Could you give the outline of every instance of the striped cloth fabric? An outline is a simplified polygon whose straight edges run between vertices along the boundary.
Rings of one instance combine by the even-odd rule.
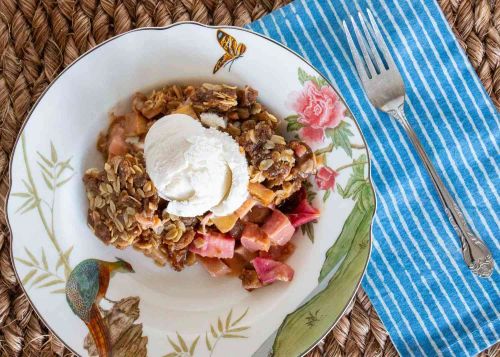
[[[471,356],[499,341],[500,315],[499,271],[500,259],[499,149],[500,126],[499,115],[454,37],[435,0],[298,0],[249,26],[253,29],[279,41],[302,55],[327,76],[345,98],[362,129],[371,153],[372,169],[378,204],[373,230],[373,251],[363,285],[401,355],[429,355]],[[380,19],[379,23],[404,79],[408,96],[406,111],[409,119],[446,185],[464,212],[474,231],[487,242],[497,263],[492,277],[484,280],[472,274],[464,264],[457,235],[448,221],[429,177],[401,127],[387,116],[372,107],[357,79],[342,26],[342,21],[368,7]]]

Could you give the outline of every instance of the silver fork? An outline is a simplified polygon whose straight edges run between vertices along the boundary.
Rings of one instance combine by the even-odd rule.
[[[404,112],[405,92],[405,87],[401,76],[387,47],[372,13],[368,9],[369,23],[365,20],[364,14],[358,13],[363,33],[351,15],[351,21],[361,54],[355,44],[345,21],[343,23],[344,28],[357,71],[364,88],[372,104],[380,110],[388,114],[402,125],[424,164],[432,180],[440,198],[447,216],[460,238],[462,247],[462,253],[466,264],[472,272],[482,277],[489,277],[492,273],[494,264],[491,253],[483,241],[473,233],[460,209],[446,188],[407,119]]]

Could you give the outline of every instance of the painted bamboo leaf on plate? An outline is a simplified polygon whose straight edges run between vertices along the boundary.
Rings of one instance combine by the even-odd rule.
[[[30,252],[30,250],[25,247],[24,249],[30,259],[33,264],[38,265],[39,265],[39,263],[37,259],[35,258],[34,254]]]
[[[25,285],[29,282],[32,277],[37,273],[37,270],[35,269],[33,269],[29,271],[22,280],[22,283]]]
[[[37,278],[32,281],[30,286],[33,286],[39,283],[52,276],[51,273],[41,273],[43,274],[39,274]]]
[[[212,345],[209,338],[208,337],[208,331],[205,336],[205,340],[207,349],[210,351],[212,351]]]
[[[73,176],[73,174],[66,175],[66,172],[73,172],[74,170],[70,164],[71,158],[63,161],[58,161],[58,155],[56,150],[52,142],[50,144],[51,155],[50,153],[50,161],[46,156],[41,153],[37,151],[37,153],[40,159],[37,163],[41,170],[41,174],[44,181],[49,190],[53,191],[62,186],[70,180]]]
[[[196,338],[191,345],[190,350],[189,348],[189,353],[192,357],[193,356],[196,349],[197,344],[200,338],[200,336],[196,337]]]
[[[230,324],[231,327],[233,327],[240,323],[247,314],[249,310],[248,307],[235,321]]]
[[[54,187],[47,176],[42,172],[42,176],[44,180],[44,181],[48,188],[52,191],[54,190]]]
[[[44,248],[42,246],[42,262],[44,269],[48,270],[49,269],[47,260]]]
[[[74,170],[70,163],[71,158],[61,161],[54,144],[50,141],[50,155],[45,155],[38,151],[36,152],[38,157],[37,163],[43,182],[50,194],[43,198],[44,187],[40,188],[36,186],[36,181],[32,173],[27,151],[25,138],[23,134],[21,138],[22,152],[25,166],[27,179],[21,179],[27,192],[16,192],[11,195],[23,199],[23,203],[18,208],[16,213],[24,214],[36,209],[38,215],[48,237],[52,247],[56,252],[58,256],[58,260],[55,267],[55,271],[51,271],[47,260],[46,251],[42,249],[40,260],[35,257],[32,252],[25,248],[28,259],[16,257],[16,260],[29,267],[35,268],[33,273],[29,271],[30,276],[23,279],[27,282],[34,278],[30,287],[47,288],[58,284],[65,281],[71,270],[71,266],[69,262],[72,246],[64,251],[58,241],[54,225],[55,201],[57,190],[69,181],[74,175]],[[58,271],[62,265],[64,268],[64,279],[58,275]],[[57,293],[61,289],[56,289],[51,291]],[[45,281],[50,277],[54,278],[50,281]]]
[[[218,343],[223,339],[243,339],[248,337],[242,334],[242,333],[250,328],[250,326],[240,326],[240,324],[247,314],[249,309],[247,308],[242,314],[233,321],[233,309],[231,309],[224,319],[218,318],[214,328],[214,324],[210,324],[210,331],[205,332],[205,341],[207,349],[210,351],[210,355],[211,357]]]
[[[73,176],[69,176],[71,177],[68,177],[56,183],[56,188],[60,188],[61,187],[69,181]]]
[[[60,279],[54,279],[56,280],[52,280],[44,284],[39,286],[39,288],[49,287],[58,284],[64,284],[65,282],[64,280]]]
[[[17,197],[26,198],[33,197],[30,194],[26,193],[13,193],[10,195]]]
[[[24,199],[24,202],[17,208],[16,213],[20,213],[23,214],[35,208],[38,202],[31,192],[27,191],[29,192],[20,192],[12,193],[12,196],[22,198]]]
[[[58,275],[56,271],[51,271],[44,248],[41,249],[41,258],[37,259],[34,253],[25,247],[26,258],[22,258],[16,257],[15,260],[28,267],[33,268],[25,277],[22,283],[30,288],[34,287],[41,288],[45,288],[60,285],[64,286],[65,280]]]
[[[50,292],[53,294],[65,294],[66,291],[65,288],[60,288],[62,289],[57,289]]]
[[[23,204],[19,206],[17,210],[16,209],[16,213],[24,214],[36,208],[38,205],[40,201],[36,198],[32,196],[28,196],[30,197],[26,198]],[[21,193],[17,194],[20,195]]]
[[[34,267],[35,265],[31,262],[27,260],[20,258],[17,257],[14,259],[20,262],[26,266],[30,267]]]
[[[52,141],[50,143],[51,155],[51,159],[53,163],[56,163],[58,160],[58,156],[55,148]]]
[[[49,169],[43,164],[42,163],[38,161],[37,163],[39,167],[42,171],[42,174],[44,174],[51,179],[53,179],[53,176]]]
[[[179,353],[181,352],[181,348],[174,342],[173,341],[170,337],[167,337],[168,340],[170,344],[174,350],[174,351]]]
[[[64,265],[64,261],[69,261],[70,256],[74,246],[70,246],[62,255],[60,255],[57,261],[56,266],[56,271],[57,271]],[[67,269],[65,265],[64,268],[64,273],[67,279],[68,275],[69,277],[70,272],[71,271]]]
[[[228,329],[230,327],[232,315],[233,310],[231,309],[229,313],[226,318],[225,325],[225,329]]]
[[[194,356],[197,344],[199,340],[200,336],[196,337],[189,346],[185,339],[176,331],[177,343],[168,336],[167,336],[170,346],[175,350],[163,356],[164,357],[188,357]]]
[[[40,158],[47,167],[52,168],[53,168],[54,164],[52,161],[47,158],[42,154],[38,151],[37,152],[37,153]],[[43,166],[40,162],[38,162],[40,166],[44,167]]]

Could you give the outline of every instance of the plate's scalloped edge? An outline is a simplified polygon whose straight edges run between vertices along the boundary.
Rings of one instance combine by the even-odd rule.
[[[86,56],[95,51],[106,44],[119,38],[135,32],[152,30],[159,31],[167,30],[178,26],[189,25],[212,29],[229,29],[246,32],[260,37],[269,41],[279,46],[299,58],[304,63],[317,73],[334,89],[346,106],[350,113],[363,142],[365,144],[368,161],[368,179],[373,192],[375,206],[370,225],[369,244],[369,253],[365,264],[364,271],[356,285],[356,289],[353,293],[351,298],[342,310],[334,324],[327,330],[323,336],[306,350],[303,355],[307,353],[315,347],[333,328],[354,298],[366,270],[371,254],[372,249],[373,223],[373,218],[377,209],[377,201],[375,188],[373,184],[371,172],[371,158],[367,143],[359,125],[351,110],[343,97],[336,87],[315,67],[299,54],[273,39],[261,34],[248,29],[234,26],[224,25],[219,26],[211,25],[207,25],[192,21],[184,21],[161,27],[146,27],[134,29],[113,37],[103,42],[88,50],[62,71],[51,82],[35,102],[29,111],[19,130],[9,161],[8,171],[8,189],[4,206],[7,226],[9,230],[11,238],[10,251],[10,256],[14,273],[23,292],[37,316],[54,336],[58,338],[73,354],[77,355],[79,354],[66,344],[63,340],[50,326],[37,309],[35,305],[31,300],[18,274],[13,254],[12,242],[14,238],[12,232],[8,211],[11,193],[12,179],[12,170],[13,160],[18,148],[19,141],[22,134],[34,111],[46,94],[57,80],[61,78],[65,73]]]

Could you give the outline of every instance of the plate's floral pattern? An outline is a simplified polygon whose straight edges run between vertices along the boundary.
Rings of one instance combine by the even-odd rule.
[[[316,191],[323,191],[322,201],[326,202],[336,187],[336,180],[342,171],[349,168],[367,164],[366,156],[355,157],[351,164],[343,165],[334,169],[328,166],[327,156],[335,150],[339,149],[344,151],[348,156],[353,157],[353,149],[366,150],[364,145],[351,142],[353,135],[347,114],[347,109],[335,91],[324,78],[308,74],[305,70],[299,68],[297,73],[298,81],[303,86],[301,90],[291,92],[288,97],[287,106],[296,112],[285,118],[287,132],[308,143],[315,151],[318,161],[318,170],[314,178],[315,187],[311,184],[307,185],[308,198],[311,204],[316,196]],[[363,172],[353,171],[357,172],[355,190],[352,194],[350,190],[355,181],[346,186],[347,191],[338,185],[339,194],[345,199],[358,194],[358,189],[362,189],[364,197],[372,190],[368,178],[365,179],[364,167],[360,167]],[[314,221],[301,226],[302,233],[307,235],[312,242],[314,242]],[[327,146],[321,146],[327,142]]]
[[[351,142],[352,133],[351,124],[347,121],[346,108],[332,87],[321,77],[311,75],[299,67],[298,72],[298,79],[302,86],[302,90],[290,93],[287,106],[296,112],[286,117],[286,130],[308,143],[313,147],[318,158],[319,169],[315,178],[316,187],[324,192],[322,201],[326,201],[335,187],[336,179],[340,170],[351,166],[334,169],[328,166],[326,155],[337,149],[343,149],[349,157],[353,156],[353,149],[365,149],[364,145]],[[317,147],[325,143],[330,143],[324,147]]]
[[[196,349],[200,336],[197,336],[189,345],[185,340],[179,333],[176,333],[177,343],[169,337],[167,337],[170,345],[174,351],[167,354],[162,357],[194,357],[195,355]]]
[[[318,189],[326,191],[322,201],[326,201],[328,198],[330,190],[333,190],[335,186],[336,178],[338,176],[338,172],[335,171],[329,167],[325,166],[321,166],[323,167],[319,168],[315,177],[315,182],[318,188]]]
[[[336,128],[344,118],[346,108],[339,98],[335,91],[323,80],[319,78],[309,76],[301,68],[299,71],[299,79],[303,85],[302,90],[292,92],[289,97],[289,105],[293,110],[297,112],[296,125],[299,129],[299,135],[305,142],[312,143],[323,142],[325,138],[326,130]]]
[[[359,272],[349,269],[369,259],[369,238],[371,223],[375,208],[375,201],[367,170],[368,162],[365,145],[352,142],[353,135],[348,111],[335,92],[323,78],[309,75],[302,68],[298,68],[298,79],[303,87],[301,91],[290,93],[288,106],[297,113],[285,118],[287,131],[310,144],[315,150],[319,167],[314,179],[314,184],[307,185],[309,201],[314,201],[317,191],[323,191],[322,201],[326,202],[333,193],[344,199],[352,200],[356,203],[344,224],[341,234],[327,252],[318,279],[318,284],[330,276],[329,281],[325,288],[302,306],[286,317],[279,329],[273,345],[273,356],[288,356],[306,352],[308,348],[321,338],[330,327],[333,319],[341,313],[340,308],[331,296],[344,294],[343,285],[350,279],[360,279]],[[333,168],[328,166],[328,157],[334,150],[342,150],[353,160],[349,163]],[[301,227],[304,233],[314,242],[314,227],[312,222]],[[350,173],[344,187],[336,183],[338,176]],[[341,262],[339,269],[330,277],[332,271]],[[327,142],[327,146],[317,147]],[[294,338],[300,334],[302,339]]]
[[[53,142],[50,142],[50,155],[45,155],[37,151],[38,159],[36,163],[45,188],[36,185],[41,182],[34,177],[28,157],[25,138],[22,134],[21,139],[22,150],[26,174],[26,178],[22,180],[26,191],[10,193],[22,202],[15,213],[22,215],[35,211],[45,230],[46,236],[51,243],[50,247],[57,252],[58,258],[54,265],[50,266],[47,260],[45,249],[47,245],[40,241],[36,242],[31,247],[24,247],[25,257],[16,256],[15,260],[32,269],[22,278],[23,285],[28,288],[50,288],[52,293],[60,294],[64,293],[64,284],[71,271],[70,258],[73,246],[63,248],[58,239],[54,224],[55,200],[58,190],[73,178],[73,168],[71,164],[71,157],[61,161]],[[37,259],[36,252],[41,252]]]
[[[214,354],[216,348],[221,341],[225,339],[242,339],[247,338],[245,331],[249,330],[250,326],[243,325],[244,320],[249,310],[248,308],[238,316],[233,316],[233,310],[232,308],[224,318],[219,317],[216,322],[209,325],[210,327],[205,333],[205,345],[210,357]],[[169,336],[167,336],[168,341],[173,350],[173,351],[163,357],[194,357],[196,354],[196,349],[200,336],[197,336],[189,346],[185,339],[176,331],[176,337],[178,342],[176,342]]]

